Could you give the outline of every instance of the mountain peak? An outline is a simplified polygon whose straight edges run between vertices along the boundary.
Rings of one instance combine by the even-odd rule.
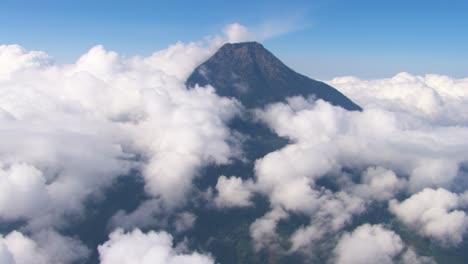
[[[243,42],[233,44],[229,43],[222,46],[212,58],[216,62],[232,68],[236,68],[244,70],[259,70],[261,74],[268,78],[275,78],[280,72],[291,70],[278,59],[269,51],[263,47],[263,45],[257,42]]]
[[[249,47],[253,48],[255,47],[264,48],[263,45],[258,42],[254,41],[250,41],[246,42],[230,43],[228,43],[224,44],[220,49],[220,50],[224,48],[234,48]]]
[[[263,50],[267,50],[263,47],[263,45],[257,42],[253,41],[251,42],[227,43],[225,44],[217,51],[220,52],[232,52],[241,54],[245,52],[252,51],[256,52],[255,51],[259,52]]]
[[[314,96],[349,110],[360,110],[361,108],[331,86],[321,82],[313,80],[294,71],[284,64],[261,44],[257,42],[242,42],[244,43],[225,44],[208,60],[195,69],[187,81],[187,86],[191,87],[197,84],[202,86],[211,85],[215,88],[217,93],[222,96],[233,97],[237,98],[243,105],[249,108],[262,107],[267,104],[282,101],[287,97],[299,95],[302,96]]]

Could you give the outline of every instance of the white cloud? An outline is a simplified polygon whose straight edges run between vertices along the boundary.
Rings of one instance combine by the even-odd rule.
[[[254,40],[256,38],[254,34],[246,27],[238,23],[234,23],[225,27],[224,32],[226,36],[227,40],[228,43],[232,43],[250,41]]]
[[[450,187],[450,184],[458,174],[459,164],[455,162],[446,159],[438,158],[434,158],[436,159],[427,160],[420,162],[420,165],[414,168],[411,173],[411,177],[409,182],[411,190],[420,190],[428,186],[427,183],[430,182],[430,186]]]
[[[238,113],[240,105],[232,100],[218,97],[212,88],[198,88],[187,90],[184,84],[185,78],[196,65],[208,57],[226,38],[220,37],[210,43],[202,42],[185,44],[179,43],[145,58],[134,57],[127,59],[114,52],[105,50],[102,46],[95,46],[72,65],[57,65],[45,62],[47,57],[44,53],[25,50],[17,46],[0,46],[0,72],[6,72],[14,61],[18,65],[12,74],[8,72],[2,75],[0,92],[1,126],[7,128],[1,131],[1,143],[4,147],[0,153],[0,159],[7,174],[15,173],[17,165],[32,167],[27,184],[35,192],[17,193],[24,203],[9,211],[10,217],[33,217],[33,208],[46,207],[45,214],[58,216],[68,210],[79,211],[83,201],[90,195],[96,193],[130,168],[129,158],[136,152],[145,158],[145,163],[134,163],[130,166],[141,166],[146,180],[146,191],[173,207],[180,204],[191,187],[191,181],[197,174],[197,169],[208,163],[228,163],[236,154],[225,122]],[[48,206],[36,206],[42,202]],[[10,176],[9,185],[14,183]]]
[[[13,263],[20,264],[29,264],[33,263],[44,264],[48,263],[48,257],[41,252],[36,242],[16,231],[13,231],[2,239],[7,246],[10,253],[14,259]]]
[[[223,175],[218,178],[218,180],[216,185],[217,195],[214,200],[217,207],[242,207],[251,206],[252,202],[250,201],[252,194],[251,188],[252,182],[248,181],[244,182],[242,178],[233,176],[228,178]]]
[[[351,77],[337,78],[330,82],[339,88],[365,108],[362,112],[350,112],[322,101],[297,97],[289,98],[283,103],[277,103],[256,111],[257,118],[267,124],[276,134],[292,141],[286,147],[272,152],[257,160],[255,164],[255,190],[267,195],[273,207],[279,206],[288,211],[309,215],[315,223],[298,229],[291,238],[293,245],[292,250],[303,248],[318,240],[330,231],[337,231],[345,225],[353,215],[362,212],[365,204],[357,202],[355,208],[348,213],[340,209],[345,220],[335,226],[340,228],[324,228],[320,221],[314,220],[319,215],[327,215],[326,209],[319,204],[321,200],[335,195],[323,196],[316,182],[327,176],[329,181],[334,182],[350,200],[362,198],[369,204],[372,200],[386,201],[403,192],[414,193],[428,187],[435,188],[452,188],[463,174],[460,170],[460,166],[468,161],[468,146],[465,139],[468,129],[466,120],[468,91],[468,83],[466,79],[455,80],[445,76],[430,75],[423,77],[402,73],[390,79],[367,81]],[[337,204],[336,208],[346,208],[344,200],[329,199]],[[343,168],[352,169],[353,173],[362,174],[357,178],[342,171]]]
[[[210,264],[215,262],[209,255],[201,254],[197,252],[193,252],[189,253],[181,252],[174,248],[172,236],[165,232],[158,232],[151,231],[147,233],[143,233],[136,228],[133,232],[125,233],[122,230],[117,230],[111,233],[108,241],[98,247],[101,264],[148,264],[156,263],[179,264]]]
[[[415,229],[421,234],[435,239],[445,244],[457,244],[461,242],[468,228],[468,217],[463,210],[455,210],[462,205],[462,199],[459,195],[450,192],[444,189],[425,189],[420,192],[413,195],[400,203],[396,200],[392,200],[390,204],[390,210],[404,223]]]
[[[47,206],[49,196],[46,184],[46,180],[41,171],[25,163],[15,164],[10,165],[10,168],[0,168],[0,218],[8,219],[28,218],[37,214]]]
[[[363,198],[372,199],[383,201],[393,198],[396,193],[402,189],[405,184],[404,180],[398,178],[394,172],[386,169],[382,167],[370,167],[362,174],[362,183],[356,185],[352,187],[352,192],[357,195]]]
[[[262,248],[269,246],[275,246],[277,240],[276,227],[279,221],[288,217],[288,214],[284,210],[279,207],[271,209],[272,210],[260,218],[256,219],[254,223],[250,227],[250,235],[254,242],[254,246],[256,250],[260,250]]]
[[[358,227],[351,232],[345,232],[339,240],[333,251],[333,263],[360,264],[386,263],[390,264],[394,263],[407,264],[435,264],[436,262],[430,257],[418,255],[412,247],[406,247],[399,235],[381,225],[375,225],[365,224]]]
[[[334,251],[337,264],[369,264],[376,263],[389,264],[394,263],[394,258],[404,249],[404,244],[399,236],[392,231],[386,229],[380,225],[372,225],[366,224],[357,228],[351,233],[345,233],[339,241]]]
[[[264,41],[270,39],[293,32],[302,29],[306,26],[299,18],[301,17],[295,16],[266,20],[261,23],[248,28],[238,23],[234,23],[229,25],[225,27],[224,32],[225,37],[226,35],[226,41],[230,43],[242,42],[251,41]]]
[[[141,214],[149,216],[159,209],[170,211],[183,205],[192,189],[192,181],[197,175],[200,168],[208,164],[227,164],[240,153],[226,123],[240,112],[241,105],[234,100],[218,97],[212,87],[196,87],[187,91],[184,82],[191,71],[231,38],[243,38],[244,31],[241,25],[230,25],[227,30],[230,36],[215,36],[199,42],[179,43],[146,57],[124,57],[99,45],[92,48],[71,65],[57,65],[43,52],[26,50],[18,45],[0,46],[0,128],[0,176],[0,218],[9,221],[25,220],[25,229],[34,238],[49,228],[60,230],[67,227],[70,215],[82,217],[86,200],[102,198],[102,192],[119,177],[128,173],[130,169],[135,168],[141,171],[145,180],[145,188],[150,200],[158,200],[162,205],[157,208],[147,206],[133,214],[120,213],[114,219],[118,222],[132,227]],[[187,216],[184,222],[187,228],[190,222]],[[60,248],[60,243],[50,244]]]
[[[352,196],[344,192],[334,192],[328,191],[323,191],[317,196],[317,200],[307,201],[310,203],[315,203],[319,205],[314,212],[310,212],[310,225],[297,229],[290,238],[291,244],[290,251],[292,252],[300,250],[310,251],[310,248],[337,232],[349,223],[354,215],[362,213],[365,209],[364,201],[357,197]]]
[[[468,78],[462,79],[455,79],[448,76],[431,74],[423,76],[417,76],[406,73],[401,73],[391,78],[371,80],[363,80],[353,77],[342,77],[336,78],[328,82],[366,109],[375,108],[383,109],[382,108],[415,116],[420,119],[428,120],[432,122],[444,124],[467,124],[468,118],[468,113],[466,105],[468,98]]]
[[[22,47],[18,45],[0,45],[0,80],[7,79],[9,78],[17,72],[29,70],[33,70],[45,66],[49,65],[53,62],[46,53],[39,51],[27,51]]]
[[[211,163],[226,164],[236,153],[228,141],[230,137],[230,130],[225,126],[225,122],[237,113],[237,105],[231,100],[216,96],[213,90],[206,90],[198,88],[188,91],[182,90],[173,98],[167,98],[165,103],[169,109],[163,109],[164,104],[158,101],[148,104],[156,114],[134,127],[135,134],[134,138],[143,152],[149,155],[149,161],[145,166],[143,171],[146,181],[146,190],[151,194],[156,196],[160,195],[163,200],[172,206],[180,203],[190,189],[192,180],[198,168],[205,164]],[[176,89],[186,89],[180,87]]]
[[[349,112],[337,107],[333,107],[321,101],[313,102],[299,108],[297,102],[290,101],[286,104],[281,103],[270,106],[263,112],[259,112],[259,117],[267,123],[278,135],[292,139],[292,143],[284,148],[271,153],[256,162],[256,170],[259,183],[267,190],[271,190],[275,193],[274,186],[288,186],[284,183],[300,180],[311,186],[314,180],[336,171],[342,167],[359,168],[365,166],[381,166],[400,174],[409,176],[409,187],[413,193],[426,187],[448,187],[457,176],[460,164],[468,160],[467,146],[463,135],[468,132],[468,128],[461,126],[450,126],[432,125],[423,121],[418,121],[403,115],[383,109],[367,109],[362,112]]]
[[[0,262],[6,264],[15,264],[14,259],[11,253],[8,249],[3,240],[4,239],[0,240]]]
[[[6,260],[5,263],[24,264],[52,264],[75,263],[78,261],[83,261],[89,254],[89,250],[78,241],[71,238],[65,237],[51,230],[45,230],[36,235],[35,240],[34,240],[17,231],[13,231],[4,237],[0,237],[0,247],[4,253],[0,253],[0,260]]]

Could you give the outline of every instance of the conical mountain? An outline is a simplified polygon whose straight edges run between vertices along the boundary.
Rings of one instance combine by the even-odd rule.
[[[210,84],[215,88],[217,93],[222,96],[233,97],[237,98],[242,104],[248,108],[261,107],[274,102],[283,101],[286,97],[299,95],[306,96],[315,96],[316,99],[322,99],[334,105],[340,106],[348,110],[361,110],[360,107],[334,88],[322,82],[311,79],[294,71],[288,67],[260,44],[256,42],[243,42],[245,43],[226,44],[219,49],[212,57],[195,69],[188,79],[186,84],[190,87],[194,86],[198,84],[202,86]]]

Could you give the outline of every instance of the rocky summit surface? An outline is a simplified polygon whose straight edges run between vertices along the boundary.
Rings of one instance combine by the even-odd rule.
[[[224,96],[237,98],[245,107],[250,108],[262,107],[270,103],[282,101],[287,97],[300,95],[305,97],[312,96],[318,99],[324,100],[334,105],[343,107],[348,110],[361,110],[360,107],[334,88],[322,82],[314,80],[298,73],[288,67],[260,44],[256,42],[243,42],[245,43],[226,44],[219,49],[212,57],[195,69],[188,79],[186,83],[188,87],[192,87],[197,84],[201,86],[210,85],[214,87],[219,95]]]

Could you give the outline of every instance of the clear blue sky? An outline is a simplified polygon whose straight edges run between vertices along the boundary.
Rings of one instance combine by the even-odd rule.
[[[184,41],[199,40],[204,36],[219,33],[226,24],[236,22],[252,27],[258,27],[266,23],[290,24],[291,32],[263,41],[264,45],[294,69],[312,77],[323,79],[344,75],[354,75],[366,78],[386,77],[402,71],[419,74],[438,73],[459,77],[468,77],[468,1],[454,0],[437,1],[401,0],[386,0],[272,1],[237,0],[233,1],[179,1],[104,1],[78,0],[46,1],[2,0],[0,6],[0,44],[19,44],[29,49],[44,50],[60,62],[71,62],[92,46],[99,44],[128,56],[137,54],[145,55],[180,40]]]

